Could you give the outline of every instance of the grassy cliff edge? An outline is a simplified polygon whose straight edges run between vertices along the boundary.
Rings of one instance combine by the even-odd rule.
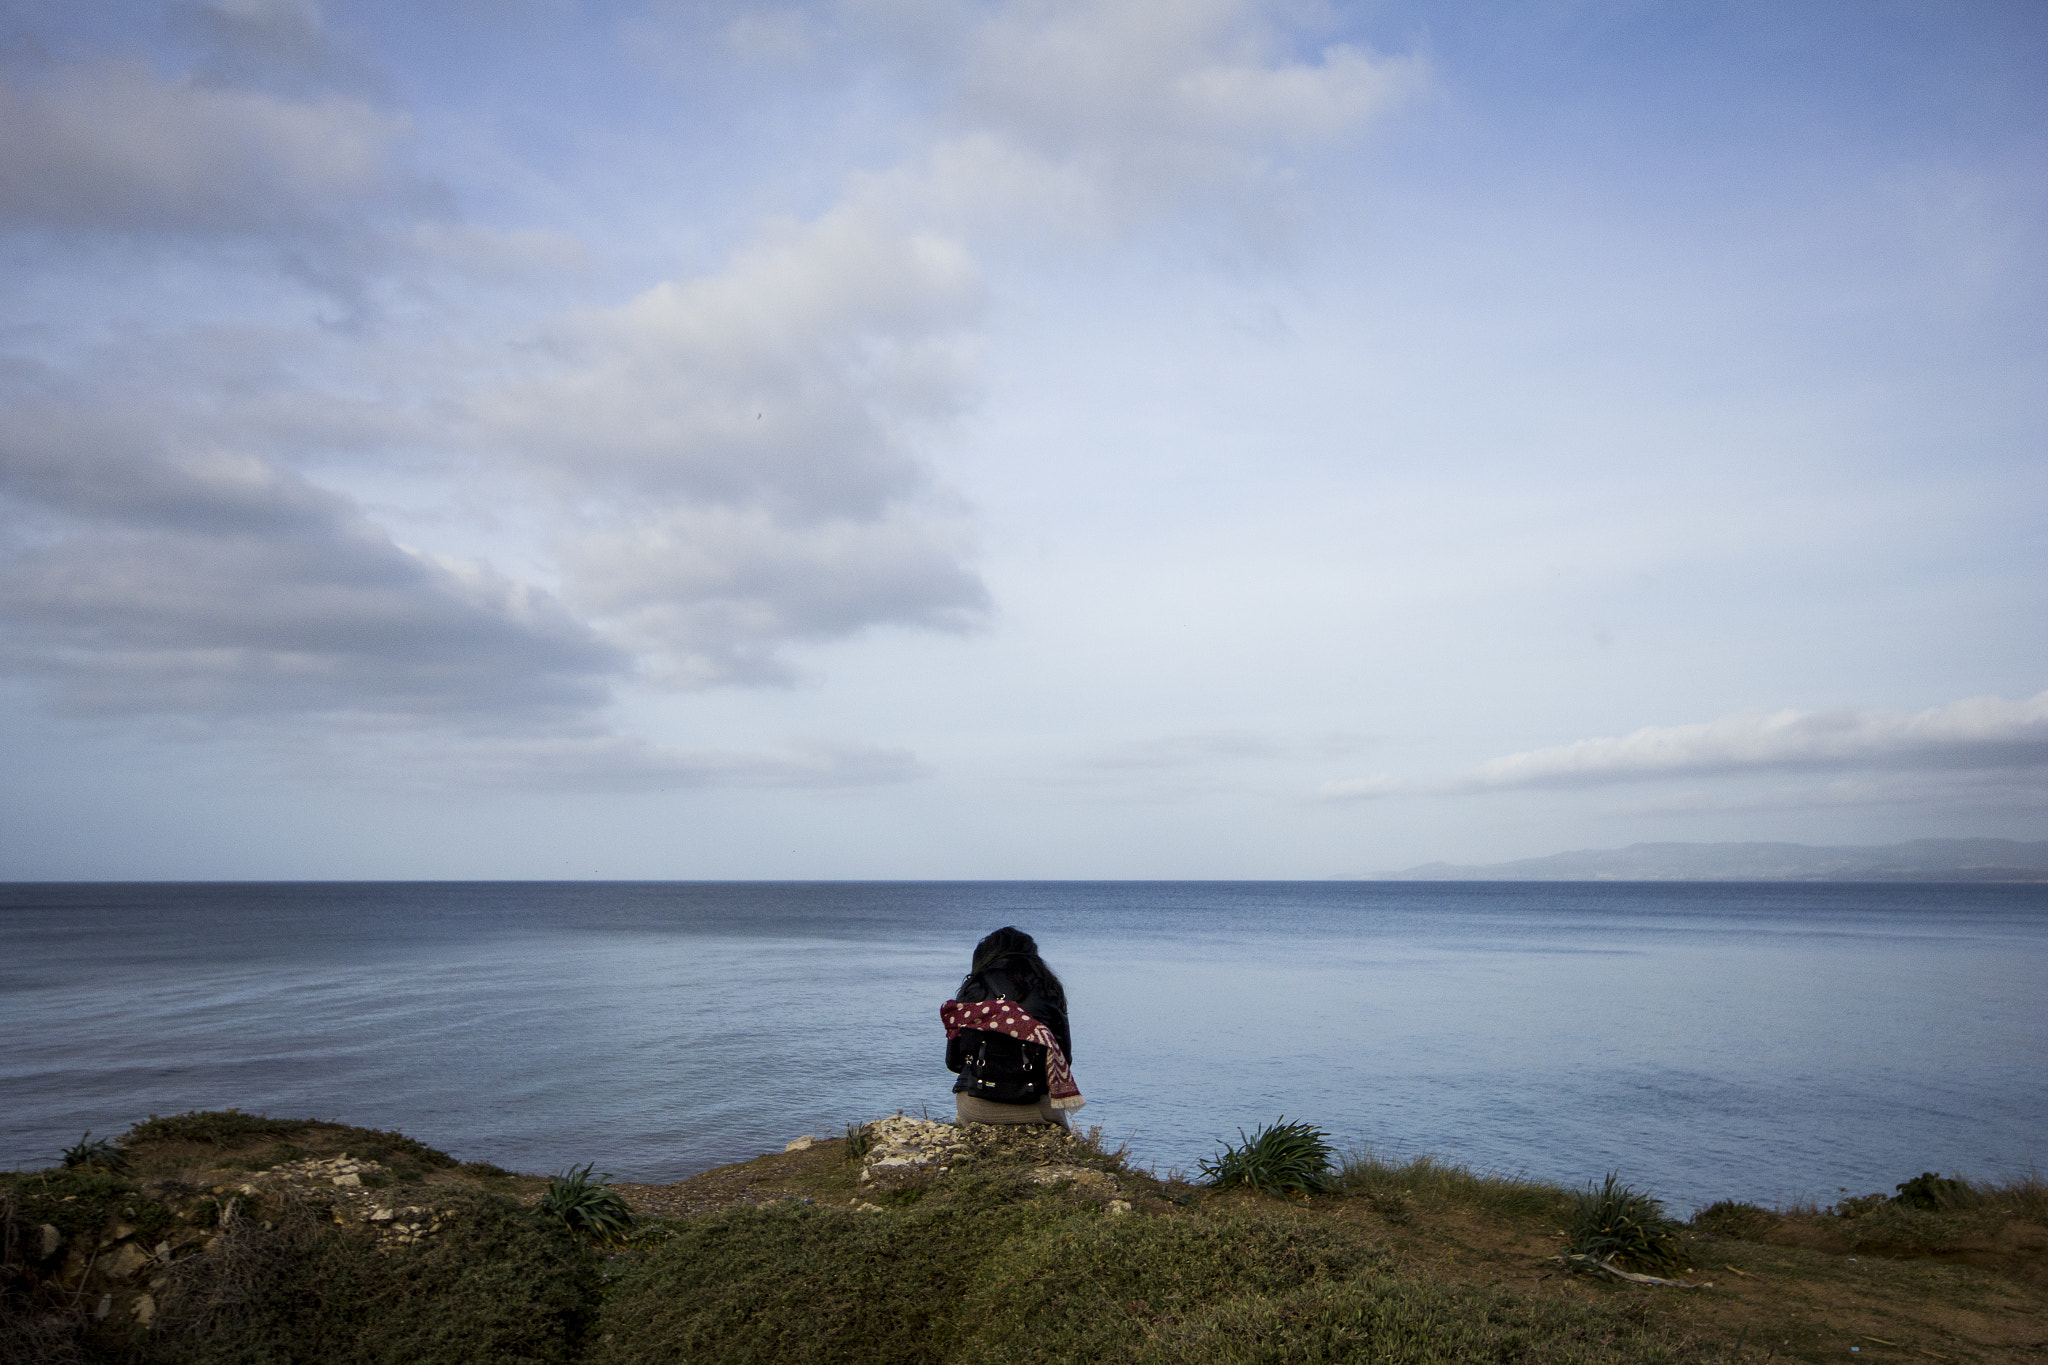
[[[397,1133],[225,1112],[147,1119],[114,1144],[82,1141],[67,1166],[0,1175],[0,1358],[10,1362],[472,1362],[887,1361],[1436,1362],[2033,1361],[2048,1353],[2048,1199],[2038,1178],[1982,1186],[1928,1175],[1821,1211],[1718,1202],[1679,1226],[1609,1182],[1604,1216],[1628,1234],[1646,1219],[1653,1246],[1632,1282],[1570,1257],[1599,1193],[1358,1152],[1275,1195],[1154,1176],[1089,1137],[889,1118],[665,1186],[572,1184],[465,1163]],[[608,1189],[635,1217],[578,1221]]]

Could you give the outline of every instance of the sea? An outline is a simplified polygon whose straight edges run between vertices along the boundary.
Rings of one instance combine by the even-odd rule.
[[[1321,1126],[1340,1150],[1439,1159],[1576,1186],[1615,1172],[1682,1215],[1719,1198],[1783,1205],[1890,1189],[1926,1169],[1981,1179],[2023,1175],[2048,1159],[2048,886],[1668,883],[743,883],[0,884],[0,1167],[47,1166],[83,1134],[116,1135],[147,1115],[225,1108],[399,1130],[464,1158],[539,1173],[588,1162],[622,1180],[666,1182],[894,1112],[952,1116],[938,1007],[960,984],[974,941],[1002,924],[1032,932],[1070,996],[1076,1077],[1089,1104],[1076,1117],[1154,1171],[1192,1174],[1225,1143],[1282,1119]]]

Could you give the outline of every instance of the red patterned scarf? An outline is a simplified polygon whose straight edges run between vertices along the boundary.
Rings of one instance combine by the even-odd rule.
[[[1087,1103],[1079,1091],[1064,1053],[1051,1029],[1010,1001],[964,1002],[950,999],[941,1005],[940,1012],[948,1041],[965,1028],[1000,1033],[1021,1040],[1040,1044],[1047,1049],[1047,1079],[1051,1107],[1062,1110],[1075,1110]]]

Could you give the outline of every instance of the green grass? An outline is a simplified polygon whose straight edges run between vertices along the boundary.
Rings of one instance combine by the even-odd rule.
[[[1528,1266],[1548,1254],[1525,1235],[1581,1222],[1610,1238],[1621,1224],[1676,1238],[1657,1203],[1613,1178],[1581,1193],[1423,1158],[1399,1161],[1358,1150],[1333,1173],[1320,1131],[1284,1122],[1243,1142],[1290,1131],[1332,1198],[1291,1201],[1203,1196],[1129,1169],[1092,1134],[1077,1145],[1038,1129],[988,1136],[948,1178],[867,1195],[881,1210],[860,1213],[837,1202],[861,1196],[833,1153],[816,1197],[620,1229],[574,1222],[565,1211],[617,1198],[587,1166],[571,1170],[534,1209],[460,1183],[434,1189],[444,1228],[418,1245],[381,1245],[370,1228],[329,1222],[319,1201],[275,1192],[247,1201],[204,1251],[199,1233],[210,1201],[200,1187],[221,1157],[278,1160],[342,1149],[414,1173],[453,1160],[407,1137],[322,1123],[285,1123],[231,1112],[152,1119],[159,1140],[227,1145],[231,1151],[172,1152],[183,1185],[156,1179],[151,1150],[132,1150],[134,1174],[81,1166],[0,1176],[0,1202],[14,1247],[44,1221],[71,1235],[101,1233],[111,1222],[165,1228],[175,1249],[153,1332],[99,1325],[67,1297],[68,1337],[30,1340],[51,1317],[0,1274],[0,1358],[135,1365],[406,1365],[877,1362],[911,1365],[1135,1361],[1151,1365],[1287,1365],[1358,1360],[1403,1365],[1670,1365],[1727,1361],[1736,1332],[1710,1350],[1648,1309],[1658,1291],[1605,1283],[1517,1292],[1500,1286],[1501,1251],[1487,1246],[1463,1269],[1439,1262],[1440,1236],[1464,1237],[1480,1226]],[[2036,1176],[1975,1186],[1949,1210],[1855,1200],[1856,1216],[1774,1211],[1724,1201],[1697,1214],[1693,1226],[1725,1237],[1763,1235],[1791,1219],[1878,1247],[1933,1246],[2045,1208],[2043,1181]],[[1136,1210],[1118,1216],[1072,1189],[1031,1185],[1024,1171],[1053,1159],[1113,1169]],[[1927,1297],[1958,1303],[1960,1269],[1929,1269]],[[1383,1220],[1363,1216],[1344,1196],[1369,1200]]]
[[[576,1235],[606,1239],[620,1238],[632,1228],[634,1217],[621,1195],[608,1187],[610,1175],[592,1176],[592,1165],[587,1164],[552,1177],[536,1208],[536,1213],[545,1218],[558,1220]]]
[[[597,1266],[565,1228],[497,1198],[470,1195],[460,1200],[440,1235],[417,1247],[381,1252],[368,1234],[319,1222],[303,1210],[288,1210],[270,1229],[241,1220],[206,1253],[181,1262],[162,1298],[158,1321],[148,1340],[130,1344],[130,1359],[164,1365],[492,1365],[498,1362],[567,1362],[577,1358],[585,1326],[598,1306]]]
[[[2036,1171],[2025,1175],[1997,1181],[1975,1182],[1926,1174],[1898,1185],[1896,1196],[1876,1193],[1844,1198],[1825,1211],[1808,1203],[1775,1210],[1737,1201],[1720,1201],[1697,1212],[1691,1221],[1694,1229],[1715,1235],[1762,1242],[1785,1241],[1826,1246],[1841,1252],[1910,1257],[1937,1255],[1979,1247],[2013,1220],[2048,1224],[2048,1185]]]
[[[352,1130],[364,1135],[350,1144],[350,1154],[391,1166],[398,1179],[410,1181],[417,1178],[422,1171],[454,1168],[460,1164],[454,1157],[397,1131],[387,1130]]]
[[[1591,1185],[1574,1195],[1575,1208],[1566,1229],[1568,1236],[1567,1254],[1587,1256],[1625,1268],[1641,1271],[1662,1271],[1683,1263],[1678,1226],[1665,1216],[1661,1203],[1645,1193],[1619,1181],[1616,1173],[1610,1173],[1601,1185]]]
[[[167,1206],[142,1194],[138,1185],[125,1176],[97,1169],[78,1167],[0,1175],[0,1215],[18,1228],[49,1223],[67,1238],[86,1233],[96,1234],[109,1224],[124,1223],[149,1236],[177,1225],[179,1220]]]
[[[1288,1123],[1283,1119],[1257,1130],[1248,1139],[1240,1129],[1240,1145],[1226,1144],[1215,1159],[1199,1161],[1198,1166],[1207,1183],[1218,1188],[1247,1187],[1272,1195],[1306,1195],[1324,1192],[1330,1187],[1334,1152],[1323,1130],[1304,1122]]]
[[[1723,1199],[1698,1210],[1690,1221],[1695,1229],[1717,1236],[1752,1240],[1779,1222],[1779,1216],[1757,1204]]]
[[[124,1145],[131,1146],[146,1142],[199,1142],[220,1145],[257,1137],[273,1137],[291,1134],[313,1125],[313,1120],[280,1120],[230,1109],[222,1111],[192,1111],[184,1114],[162,1117],[152,1114],[125,1134]]]
[[[1382,1156],[1367,1148],[1361,1148],[1348,1155],[1336,1180],[1338,1190],[1370,1198],[1376,1208],[1404,1211],[1410,1198],[1469,1208],[1497,1217],[1562,1223],[1573,1206],[1572,1195],[1562,1188],[1515,1175],[1478,1172],[1426,1155],[1401,1161]]]
[[[124,1171],[129,1165],[127,1156],[112,1139],[93,1140],[88,1129],[77,1143],[63,1150],[60,1157],[62,1166],[69,1168],[100,1169],[112,1172]]]
[[[1055,1362],[1129,1361],[1198,1365],[1367,1360],[1378,1362],[1615,1362],[1650,1365],[1680,1358],[1627,1312],[1542,1301],[1401,1276],[1391,1253],[1351,1224],[1276,1204],[1172,1217],[1113,1216],[1054,1197],[1020,1198],[996,1180],[968,1180],[945,1197],[875,1214],[784,1204],[649,1228],[616,1263],[593,1335],[607,1344],[594,1358],[626,1365],[726,1362],[743,1365],[884,1361],[905,1365],[1051,1365]]]

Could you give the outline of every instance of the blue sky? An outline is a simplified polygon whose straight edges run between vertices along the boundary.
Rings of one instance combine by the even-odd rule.
[[[1247,3],[367,4],[220,0],[6,9],[0,55],[0,669],[0,877],[1317,877],[1661,839],[1868,842],[1937,835],[2039,836],[2048,804],[2044,292],[2048,21],[2033,4],[1251,4]]]

